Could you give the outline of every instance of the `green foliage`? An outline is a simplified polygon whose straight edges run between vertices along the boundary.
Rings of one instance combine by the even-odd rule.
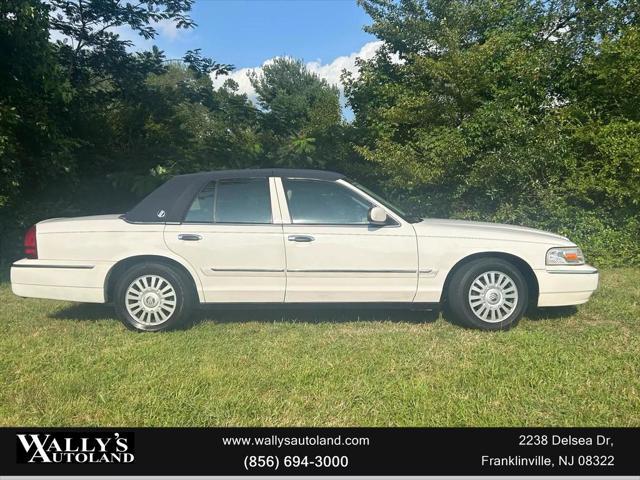
[[[160,74],[166,70],[163,53],[155,48],[148,52],[130,52],[131,41],[121,39],[116,29],[125,25],[146,38],[153,38],[156,33],[151,22],[162,20],[174,21],[179,29],[194,26],[187,14],[192,0],[156,0],[134,4],[113,0],[94,2],[79,0],[9,0],[0,5],[0,165],[0,258],[10,261],[18,255],[22,230],[27,225],[47,217],[121,209],[132,201],[129,195],[109,183],[108,174],[118,171],[128,171],[134,175],[152,167],[145,158],[135,157],[135,136],[144,120],[133,113],[141,103],[150,100],[146,80],[150,74]],[[193,64],[216,70],[219,66],[193,52],[190,58]],[[128,114],[127,123],[121,125],[122,113]],[[98,193],[101,194],[102,205],[97,205]],[[60,40],[50,41],[50,32]]]
[[[257,93],[259,104],[264,111],[264,123],[276,134],[285,135],[299,132],[306,129],[315,130],[329,127],[340,121],[340,114],[337,88],[333,87],[313,73],[307,70],[302,61],[288,58],[275,58],[273,62],[265,66],[260,75],[254,74],[251,78],[251,82]]]
[[[594,261],[605,264],[639,261],[638,220],[640,213],[640,160],[638,118],[640,107],[640,36],[636,24],[640,9],[635,2],[561,0],[557,2],[432,1],[422,0],[360,0],[374,22],[367,29],[386,43],[372,60],[361,62],[361,76],[346,76],[346,93],[356,116],[355,127],[360,134],[355,147],[362,157],[384,173],[383,188],[401,191],[410,209],[422,215],[451,216],[518,223],[564,232],[583,245]],[[616,244],[627,256],[611,259]]]
[[[190,50],[185,53],[183,60],[188,66],[191,69],[195,72],[202,75],[214,74],[215,76],[228,74],[233,68],[233,66],[228,64],[221,64],[208,57],[203,57],[201,54],[201,49],[196,49],[194,50]]]
[[[245,96],[237,94],[225,87],[218,90],[213,90],[210,77],[179,63],[173,63],[162,74],[150,74],[146,80],[144,96],[135,104],[120,101],[109,114],[109,122],[114,131],[112,151],[120,152],[124,172],[145,175],[154,167],[161,166],[170,174],[219,168],[238,162],[238,169],[256,162],[255,148],[257,123],[255,110]],[[135,157],[138,168],[127,167],[126,162]]]
[[[118,33],[124,26],[148,40],[156,36],[156,21],[172,21],[179,29],[196,26],[188,15],[194,0],[150,0],[133,4],[120,0],[5,0],[0,6],[0,257],[7,262],[18,256],[21,233],[29,225],[46,217],[123,211],[171,175],[202,170],[275,166],[323,168],[341,171],[381,190],[413,214],[525,224],[565,234],[585,248],[590,260],[604,266],[640,263],[640,3],[624,0],[506,0],[359,0],[373,22],[366,29],[384,42],[373,59],[359,61],[360,75],[345,74],[345,95],[356,117],[350,125],[342,121],[339,90],[308,70],[300,59],[277,58],[251,79],[259,100],[256,107],[231,79],[215,90],[210,78],[226,74],[234,67],[203,56],[200,48],[186,52],[182,59],[168,61],[161,50],[137,51]]]
[[[576,129],[574,138],[577,150],[581,152],[580,173],[572,178],[571,190],[578,196],[597,205],[605,204],[631,215],[640,212],[640,122],[623,119],[617,119],[607,123],[592,121]]]
[[[35,0],[9,0],[0,3],[0,131],[0,208],[10,204],[14,198],[26,190],[38,188],[44,183],[67,173],[70,159],[69,151],[76,143],[68,137],[69,132],[63,120],[69,94],[69,89],[53,55],[53,50],[48,41],[48,7]]]
[[[261,110],[259,116],[261,129],[263,133],[265,162],[272,165],[287,167],[325,168],[335,163],[336,155],[335,137],[340,129],[341,118],[338,89],[308,70],[302,61],[288,58],[277,58],[264,67],[261,75],[254,74],[250,80],[256,91]]]

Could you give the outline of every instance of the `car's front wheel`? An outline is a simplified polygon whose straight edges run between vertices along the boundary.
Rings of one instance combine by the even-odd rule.
[[[526,280],[516,266],[509,262],[500,258],[478,258],[459,268],[454,274],[449,283],[447,294],[447,299],[449,310],[457,320],[468,326],[488,330],[503,330],[515,325],[522,316],[528,304],[528,290]]]
[[[170,266],[158,263],[146,263],[132,266],[121,276],[116,285],[114,300],[116,311],[123,322],[130,329],[141,331],[159,331],[173,329],[185,323],[188,319],[192,310],[194,302],[190,287],[183,274]]]

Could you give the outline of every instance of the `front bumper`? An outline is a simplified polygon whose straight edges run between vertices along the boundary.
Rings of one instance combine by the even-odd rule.
[[[598,286],[599,278],[599,274],[597,269],[589,265],[584,265],[580,266],[551,266],[543,270],[534,270],[538,281],[539,288],[538,307],[544,307],[576,305],[586,303]]]

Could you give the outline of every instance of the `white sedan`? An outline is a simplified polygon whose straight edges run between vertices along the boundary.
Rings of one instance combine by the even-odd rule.
[[[405,306],[414,309],[446,304],[454,317],[465,325],[488,330],[506,329],[515,324],[529,305],[546,306],[578,305],[587,301],[598,285],[598,270],[586,264],[581,250],[567,238],[551,233],[517,226],[463,221],[412,218],[365,188],[337,173],[309,170],[264,169],[200,173],[173,177],[125,214],[53,219],[38,223],[27,231],[24,242],[26,258],[13,263],[11,270],[12,290],[18,296],[113,304],[125,325],[139,331],[161,331],[186,323],[194,307],[200,304],[300,304],[325,303]]]

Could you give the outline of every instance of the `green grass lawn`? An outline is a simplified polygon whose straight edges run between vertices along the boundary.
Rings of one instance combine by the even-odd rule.
[[[138,334],[125,330],[108,307],[13,297],[8,284],[0,284],[0,425],[9,426],[519,426],[640,426],[640,269],[604,270],[600,288],[591,302],[573,311],[541,311],[524,319],[513,331],[493,333],[465,330],[429,313],[364,311],[206,311],[191,329],[161,334]]]

